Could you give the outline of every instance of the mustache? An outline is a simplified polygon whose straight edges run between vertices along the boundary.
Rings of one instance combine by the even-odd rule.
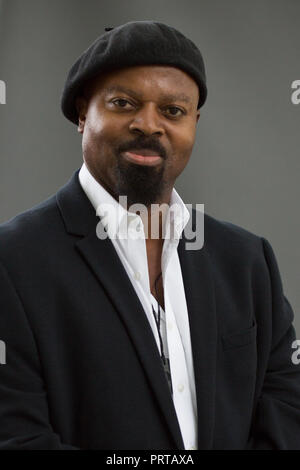
[[[152,139],[139,138],[135,140],[124,144],[123,144],[119,146],[118,151],[120,153],[135,150],[139,150],[148,149],[154,151],[154,154],[159,155],[164,159],[166,159],[167,155],[167,154],[164,148],[160,143],[159,141]]]

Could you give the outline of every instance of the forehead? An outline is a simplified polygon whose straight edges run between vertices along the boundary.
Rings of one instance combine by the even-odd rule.
[[[108,94],[120,92],[136,95],[137,98],[146,99],[149,97],[158,96],[180,99],[188,104],[198,100],[198,86],[192,77],[182,70],[176,67],[170,66],[150,65],[144,66],[136,66],[128,67],[108,72],[97,77],[88,85],[88,91],[94,93]]]

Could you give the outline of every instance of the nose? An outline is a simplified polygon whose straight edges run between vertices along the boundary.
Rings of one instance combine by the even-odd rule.
[[[146,135],[156,135],[160,136],[163,135],[164,131],[160,116],[159,115],[155,108],[155,103],[148,103],[135,112],[134,117],[129,126],[130,132],[134,133]]]

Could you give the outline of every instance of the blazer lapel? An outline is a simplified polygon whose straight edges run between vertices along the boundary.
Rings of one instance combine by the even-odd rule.
[[[208,252],[206,248],[205,243],[201,250],[190,251],[186,250],[185,245],[186,240],[183,236],[179,243],[178,250],[186,296],[189,317],[194,367],[195,381],[197,401],[198,419],[198,449],[211,449],[213,445],[213,438],[215,403],[216,377],[217,343],[217,323],[215,301],[215,294],[211,261]]]
[[[139,357],[149,383],[152,388],[170,431],[176,447],[184,450],[184,446],[176,413],[164,373],[156,343],[150,326],[140,301],[116,252],[110,239],[100,240],[96,233],[96,226],[99,221],[91,204],[80,185],[77,171],[73,176],[69,183],[60,190],[57,195],[57,202],[65,223],[66,229],[70,234],[82,236],[75,244],[82,256],[100,282],[122,319]]]

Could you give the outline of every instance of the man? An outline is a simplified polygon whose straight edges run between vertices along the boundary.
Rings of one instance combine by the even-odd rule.
[[[300,368],[292,359],[295,336],[292,308],[284,295],[274,254],[268,241],[237,226],[204,215],[205,237],[203,247],[188,250],[187,228],[196,233],[202,229],[198,211],[189,212],[173,186],[191,156],[201,107],[207,98],[205,71],[201,54],[194,44],[175,29],[161,23],[145,21],[110,28],[87,49],[71,69],[63,93],[62,108],[66,117],[76,124],[82,138],[84,165],[57,194],[0,227],[0,339],[6,347],[6,363],[0,366],[0,449],[300,449]]]

